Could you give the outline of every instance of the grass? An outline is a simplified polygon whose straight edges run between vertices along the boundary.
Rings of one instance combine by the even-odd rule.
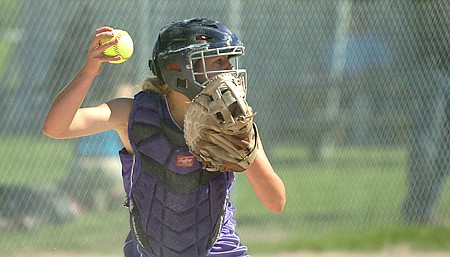
[[[24,233],[22,232],[11,232],[6,235],[2,235],[0,243],[1,246],[0,253],[7,257],[9,253],[16,252],[49,252],[54,251],[87,252],[97,252],[106,254],[111,253],[121,253],[122,247],[128,228],[128,211],[124,208],[123,210],[114,212],[90,213],[84,214],[78,219],[71,223],[56,226],[48,226],[35,230]]]
[[[401,244],[424,250],[450,250],[450,227],[441,226],[431,227],[417,227],[407,226],[401,222],[400,208],[406,192],[406,151],[401,148],[353,148],[341,149],[325,156],[323,162],[313,163],[309,162],[305,151],[287,147],[280,147],[273,156],[273,163],[285,183],[287,192],[287,204],[282,214],[268,214],[261,206],[243,176],[238,178],[236,200],[238,228],[244,243],[256,252],[294,251],[304,249],[319,251],[330,250],[371,251],[379,250],[387,246]],[[443,217],[447,217],[450,206],[448,199],[449,194],[448,190],[444,190],[438,210]]]
[[[64,177],[67,173],[72,153],[72,145],[70,140],[53,140],[42,135],[38,137],[25,136],[23,137],[5,137],[0,140],[5,149],[1,154],[0,171],[1,183],[19,185],[46,185],[55,183]]]
[[[272,160],[274,166],[286,185],[288,199],[285,210],[280,214],[273,214],[264,209],[257,199],[244,175],[238,174],[232,198],[235,207],[239,233],[244,244],[248,245],[251,253],[263,253],[283,251],[311,250],[318,251],[335,250],[358,251],[374,251],[397,244],[408,245],[417,250],[450,250],[450,227],[442,226],[406,226],[400,220],[400,207],[406,191],[406,151],[402,148],[345,148],[325,152],[323,161],[315,163],[308,162],[305,149],[283,146],[274,150]],[[74,222],[61,225],[43,227],[29,232],[16,232],[0,233],[0,257],[19,251],[45,251],[60,250],[105,253],[120,253],[122,244],[128,230],[127,211],[118,204],[117,211],[107,212],[92,212],[83,214]],[[0,139],[0,143],[9,147],[1,154],[1,183],[28,185],[51,185],[64,177],[71,157],[71,140],[58,141],[40,137],[10,137]],[[438,209],[440,214],[447,219],[450,208],[450,197],[449,190],[444,190]]]

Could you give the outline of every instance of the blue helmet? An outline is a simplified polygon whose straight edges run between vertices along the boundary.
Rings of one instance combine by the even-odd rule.
[[[185,95],[192,100],[205,86],[209,82],[211,73],[217,74],[223,72],[231,72],[238,76],[246,76],[246,69],[239,69],[237,59],[239,58],[234,58],[235,62],[235,70],[214,71],[210,72],[206,71],[197,73],[193,70],[194,65],[197,61],[201,61],[204,66],[204,59],[208,57],[221,56],[238,57],[244,55],[244,47],[236,35],[220,22],[205,18],[194,18],[170,23],[161,29],[153,50],[152,60],[150,60],[150,67],[154,75],[163,82],[167,84],[173,89]],[[203,75],[207,78],[205,82],[198,82],[195,75]]]

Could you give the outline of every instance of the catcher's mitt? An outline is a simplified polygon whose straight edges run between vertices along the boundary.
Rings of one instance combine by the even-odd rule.
[[[246,87],[244,78],[234,76],[229,73],[222,73],[212,79],[202,91],[192,100],[185,116],[184,125],[184,131],[185,139],[190,151],[198,160],[204,164],[204,168],[209,171],[223,171],[227,170],[242,171],[246,170],[254,160],[257,154],[258,142],[258,137],[256,125],[253,122],[254,113],[246,100]]]

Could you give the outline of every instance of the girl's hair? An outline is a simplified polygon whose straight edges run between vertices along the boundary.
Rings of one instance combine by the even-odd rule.
[[[156,77],[148,77],[142,82],[141,87],[142,85],[142,90],[148,92],[154,92],[161,95],[167,95],[171,90],[169,86],[160,80]]]

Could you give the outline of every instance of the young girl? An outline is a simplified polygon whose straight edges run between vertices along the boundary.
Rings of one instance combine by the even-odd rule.
[[[202,170],[202,166],[189,152],[184,140],[183,131],[184,116],[192,98],[202,90],[211,78],[221,72],[246,73],[243,69],[239,70],[231,64],[238,56],[243,55],[244,47],[235,34],[219,22],[204,18],[196,18],[170,23],[161,30],[149,65],[156,77],[148,78],[143,82],[143,91],[137,94],[134,99],[117,98],[95,107],[80,108],[83,101],[95,78],[99,75],[104,62],[120,60],[121,56],[107,57],[101,53],[116,42],[117,38],[100,46],[100,40],[113,36],[111,27],[98,28],[89,49],[86,63],[72,81],[59,93],[51,107],[44,123],[43,131],[47,136],[58,139],[81,137],[114,129],[119,135],[124,146],[120,153],[123,169],[122,175],[127,198],[127,205],[130,211],[130,232],[124,246],[125,257],[144,256],[247,256],[247,247],[242,245],[235,229],[234,209],[229,199],[235,175],[232,171],[214,173]],[[277,213],[282,212],[286,200],[284,184],[272,167],[260,142],[256,159],[244,173],[261,203],[270,211]],[[242,141],[235,144],[245,148],[249,142]]]

